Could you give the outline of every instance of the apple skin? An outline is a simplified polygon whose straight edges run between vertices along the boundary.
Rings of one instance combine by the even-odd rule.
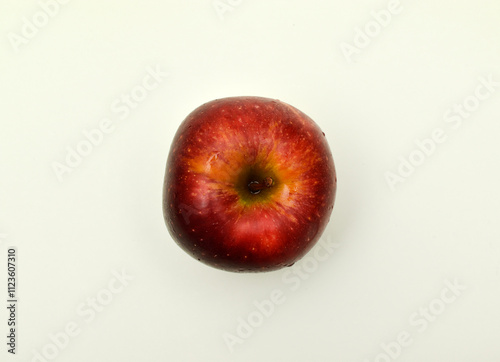
[[[334,203],[337,183],[334,162],[325,135],[311,118],[292,106],[277,100],[249,96],[218,99],[204,104],[196,109],[183,121],[173,139],[167,162],[163,194],[163,209],[166,225],[172,237],[180,247],[194,258],[212,267],[233,272],[253,272],[270,271],[293,265],[311,249],[320,237],[329,221]],[[249,184],[261,182],[270,176],[272,185],[254,193],[249,188]]]

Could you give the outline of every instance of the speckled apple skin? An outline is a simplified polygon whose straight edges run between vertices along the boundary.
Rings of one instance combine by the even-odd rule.
[[[325,136],[313,120],[297,109],[281,101],[251,96],[219,99],[204,104],[196,109],[183,121],[173,139],[167,162],[163,194],[163,209],[166,225],[172,237],[182,249],[194,258],[210,266],[231,272],[256,272],[276,270],[293,264],[304,256],[319,239],[329,221],[334,204],[337,184],[335,167],[330,149]],[[265,177],[273,177],[273,186],[253,195],[247,186],[250,181],[260,181]]]

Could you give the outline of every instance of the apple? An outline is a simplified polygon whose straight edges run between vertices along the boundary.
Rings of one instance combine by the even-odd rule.
[[[167,228],[178,245],[194,258],[212,267],[235,272],[253,272],[270,271],[293,265],[311,249],[320,237],[329,221],[335,198],[337,179],[332,155],[324,134],[314,121],[296,108],[278,100],[248,96],[218,99],[204,104],[188,115],[175,134],[168,156],[163,193],[163,211]]]

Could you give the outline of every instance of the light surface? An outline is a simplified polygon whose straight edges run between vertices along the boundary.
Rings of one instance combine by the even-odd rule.
[[[66,4],[7,0],[0,5],[0,276],[1,305],[7,304],[7,248],[15,246],[18,256],[18,321],[16,357],[6,353],[7,309],[0,311],[1,361],[7,361],[49,361],[379,361],[498,361],[500,332],[500,235],[498,224],[500,197],[500,47],[499,2],[495,0],[461,1],[237,1],[71,1]],[[252,95],[281,99],[311,116],[325,132],[334,156],[338,178],[337,199],[332,218],[320,243],[296,267],[267,274],[234,274],[212,269],[192,259],[171,240],[163,221],[161,203],[165,163],[172,138],[182,119],[197,106],[218,97]],[[67,338],[61,334],[68,325],[73,335]],[[86,131],[97,145],[86,144]]]

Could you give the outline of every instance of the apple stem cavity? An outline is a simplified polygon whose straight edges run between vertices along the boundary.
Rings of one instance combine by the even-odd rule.
[[[269,188],[273,185],[274,181],[271,177],[267,177],[261,182],[257,181],[253,181],[248,184],[249,189],[252,194],[258,194],[263,189]]]

